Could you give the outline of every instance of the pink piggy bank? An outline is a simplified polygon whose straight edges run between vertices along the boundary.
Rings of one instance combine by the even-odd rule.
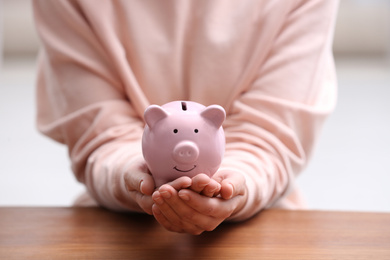
[[[211,176],[216,172],[220,165],[222,160],[225,148],[225,137],[222,124],[226,116],[225,111],[221,106],[213,105],[206,107],[196,102],[184,101],[173,101],[162,106],[154,105],[149,106],[145,111],[144,116],[146,124],[143,135],[142,142],[142,152],[147,165],[155,181],[156,186],[158,187],[165,183],[172,181],[179,177],[184,176],[192,177],[198,174],[203,173]]]

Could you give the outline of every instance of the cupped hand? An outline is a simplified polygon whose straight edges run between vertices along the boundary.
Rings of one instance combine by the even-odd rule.
[[[247,199],[247,194],[245,182],[245,178],[240,174],[232,171],[224,170],[216,173],[212,179],[207,179],[205,176],[195,177],[188,183],[181,185],[177,183],[162,185],[159,190],[153,193],[152,198],[155,203],[152,208],[153,214],[158,222],[168,230],[176,232],[193,234],[197,235],[207,231],[213,230],[222,222],[237,212],[244,206]],[[214,198],[216,192],[221,195]],[[214,191],[215,186],[217,187]]]

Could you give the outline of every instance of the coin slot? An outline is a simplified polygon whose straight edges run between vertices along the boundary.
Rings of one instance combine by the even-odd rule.
[[[181,102],[182,110],[185,111],[187,110],[187,106],[186,102]]]

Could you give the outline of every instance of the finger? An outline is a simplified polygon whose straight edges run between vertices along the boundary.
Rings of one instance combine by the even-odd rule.
[[[170,221],[166,218],[160,209],[155,203],[152,207],[153,216],[154,216],[158,223],[168,230],[174,232],[182,233],[183,231],[182,229],[177,226],[172,225]]]
[[[217,172],[213,177],[217,182],[221,183],[221,188],[220,193],[222,198],[226,199],[230,199],[236,196],[244,194],[246,189],[245,180],[244,176],[240,173],[232,171],[226,170],[222,170],[224,171]]]
[[[162,185],[159,189],[165,185],[169,185],[173,187],[174,189],[178,191],[178,190],[187,188],[191,186],[192,182],[192,181],[189,177],[185,176],[181,176],[183,177],[178,178],[175,180],[166,184]]]
[[[198,174],[192,178],[192,181],[191,190],[195,191],[193,192],[201,193],[204,189],[209,183],[210,181],[210,177],[205,174]]]
[[[220,192],[221,188],[221,184],[212,179],[211,178],[210,181],[206,186],[201,193],[203,195],[208,197],[212,197],[217,196]]]
[[[177,226],[181,226],[181,221],[179,217],[176,213],[171,207],[169,203],[165,202],[167,201],[173,196],[176,191],[174,188],[169,185],[162,185],[159,190],[154,192],[152,196],[153,201],[157,204],[159,208],[162,213],[169,222],[173,225]]]
[[[211,179],[208,175],[204,174],[198,174],[192,178],[192,184],[190,188],[192,190],[208,197],[212,197],[218,195],[221,186],[218,182],[213,179]]]
[[[164,215],[156,204],[154,205],[153,206],[153,214],[156,220],[165,228],[170,231],[180,233],[188,233],[194,235],[199,235],[204,232],[204,230],[200,228],[194,227],[196,228],[182,228],[178,226],[172,225],[170,222]]]
[[[162,187],[162,190],[157,191],[153,194],[153,198],[161,213],[169,223],[162,222],[167,229],[182,230],[187,233],[193,234],[195,235],[200,234],[205,230],[198,226],[196,222],[188,221],[192,219],[187,216],[191,216],[200,213],[195,212],[192,208],[188,206],[179,198],[176,190],[171,187],[167,185],[166,187]]]
[[[203,215],[224,220],[232,213],[235,208],[237,203],[235,199],[227,200],[217,197],[209,198],[193,192],[190,190],[181,190],[178,194],[180,198],[184,200],[187,206],[189,206],[201,215]],[[195,215],[191,218],[193,219],[198,216]],[[201,221],[198,218],[197,221]]]
[[[183,190],[179,192],[179,197],[183,198],[188,204],[187,205],[193,208],[196,214],[190,215],[190,217],[187,213],[187,218],[190,218],[190,221],[197,223],[198,227],[206,231],[212,231],[227,218],[230,216],[233,210],[233,206],[225,205],[226,201],[220,198],[210,198],[200,195],[189,190]],[[194,196],[188,195],[190,193]]]

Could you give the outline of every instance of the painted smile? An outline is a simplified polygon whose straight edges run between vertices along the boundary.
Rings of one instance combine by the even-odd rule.
[[[189,172],[196,168],[196,165],[194,165],[191,169],[187,170],[182,170],[177,168],[177,166],[174,167],[175,170],[181,172]]]

